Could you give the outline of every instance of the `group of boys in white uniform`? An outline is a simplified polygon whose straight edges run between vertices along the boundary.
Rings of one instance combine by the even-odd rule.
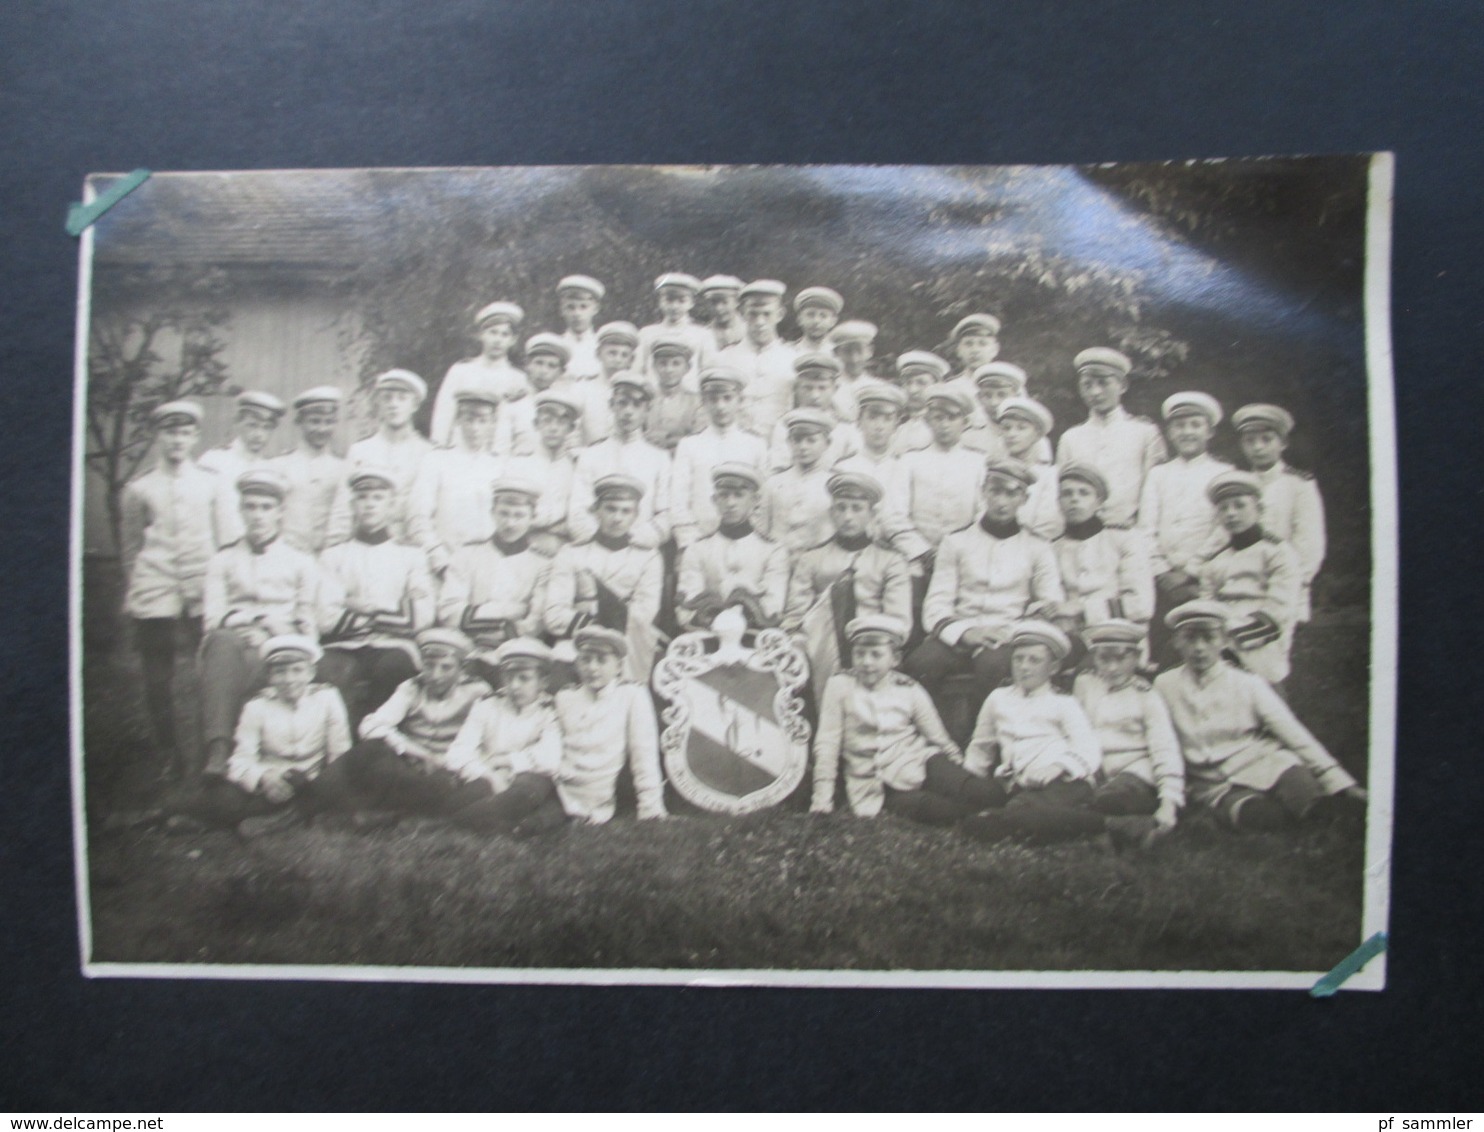
[[[590,276],[567,276],[556,289],[564,330],[527,337],[520,367],[511,358],[526,316],[514,302],[492,302],[475,316],[479,356],[453,365],[435,392],[428,438],[413,423],[429,392],[419,375],[393,368],[372,383],[377,430],[338,458],[332,446],[343,396],[333,385],[307,389],[287,405],[260,391],[238,396],[235,440],[194,460],[202,408],[184,400],[155,409],[160,463],[123,495],[127,596],[156,740],[178,782],[171,821],[227,823],[258,832],[322,809],[345,810],[367,825],[415,811],[483,830],[528,831],[613,816],[619,773],[630,768],[641,818],[666,813],[649,674],[671,635],[706,628],[723,612],[794,635],[809,658],[815,738],[812,809],[833,810],[839,788],[854,814],[890,810],[986,839],[1050,839],[1106,830],[1145,844],[1174,825],[1189,796],[1239,827],[1270,828],[1364,792],[1291,714],[1281,695],[1295,628],[1308,618],[1308,589],[1324,558],[1324,516],[1316,484],[1281,459],[1295,421],[1277,405],[1247,404],[1232,416],[1250,471],[1238,471],[1208,453],[1223,407],[1203,391],[1168,396],[1160,427],[1121,408],[1134,364],[1116,349],[1086,348],[1071,360],[1089,419],[1066,430],[1052,455],[1053,414],[1028,393],[1025,370],[997,358],[1001,323],[989,313],[961,318],[949,338],[956,363],[917,348],[898,355],[891,379],[873,373],[874,325],[846,319],[840,294],[814,286],[793,297],[801,340],[783,341],[786,289],[779,281],[664,274],[655,283],[661,320],[645,327],[596,320],[606,289]],[[202,750],[184,753],[175,733],[174,658],[179,644],[200,645]],[[290,412],[299,437],[292,453],[267,459],[270,436]],[[973,722],[957,743],[942,720]],[[705,326],[690,317],[698,300],[712,315]],[[1069,695],[1052,681],[1077,674]]]

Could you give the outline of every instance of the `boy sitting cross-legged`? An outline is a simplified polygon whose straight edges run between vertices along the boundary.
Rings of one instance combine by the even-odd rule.
[[[1098,736],[1103,755],[1102,776],[1091,805],[1102,814],[1133,819],[1124,831],[1145,843],[1173,828],[1184,801],[1184,768],[1179,745],[1164,701],[1137,672],[1147,630],[1143,626],[1116,618],[1091,625],[1082,634],[1091,654],[1094,670],[1077,675],[1074,693]]]
[[[575,632],[579,686],[559,690],[554,701],[563,740],[563,756],[557,779],[557,794],[568,818],[599,825],[610,820],[615,812],[617,779],[626,762],[631,771],[640,820],[666,817],[659,759],[657,721],[647,685],[620,679],[629,645],[623,634],[592,624]]]
[[[1070,650],[1070,641],[1058,628],[1046,622],[1022,621],[1010,633],[1012,686],[994,689],[983,704],[964,761],[971,773],[988,774],[1003,788],[1006,799],[1002,808],[967,817],[960,828],[969,836],[984,841],[1018,840],[1048,842],[1104,832],[1104,817],[1090,808],[1102,757],[1098,737],[1075,698],[1056,691],[1050,681]]]
[[[565,820],[553,784],[562,760],[562,739],[551,698],[544,688],[552,660],[551,650],[538,640],[517,637],[502,644],[492,658],[500,673],[501,691],[474,704],[447,754],[447,768],[465,781],[450,819],[456,824],[482,832],[534,832]]]
[[[898,618],[879,614],[857,617],[846,628],[852,667],[831,676],[824,691],[814,748],[812,813],[833,813],[839,764],[844,761],[846,798],[853,814],[869,818],[884,811],[927,824],[946,825],[1004,800],[998,785],[965,771],[958,748],[950,739],[927,692],[917,682],[895,670],[908,633],[908,625]]]
[[[1235,668],[1221,657],[1228,644],[1226,606],[1198,599],[1178,607],[1165,618],[1183,663],[1155,678],[1155,689],[1166,702],[1182,747],[1191,801],[1211,809],[1226,824],[1241,831],[1282,829],[1326,806],[1336,808],[1363,803],[1367,796],[1260,676]]]
[[[315,780],[350,748],[350,733],[343,703],[333,686],[313,683],[314,667],[322,653],[311,637],[287,634],[266,640],[262,652],[269,686],[245,704],[237,724],[233,748],[222,776],[208,775],[196,790],[181,799],[166,828],[186,832],[202,824],[234,827],[247,838],[279,830],[320,809],[324,800]]]
[[[422,671],[398,686],[390,698],[361,722],[361,741],[329,770],[319,786],[327,801],[353,812],[355,824],[363,829],[394,823],[402,814],[439,815],[461,802],[461,779],[450,770],[447,754],[475,703],[491,694],[487,683],[466,671],[465,665],[474,645],[459,630],[437,627],[422,631],[416,638]]]

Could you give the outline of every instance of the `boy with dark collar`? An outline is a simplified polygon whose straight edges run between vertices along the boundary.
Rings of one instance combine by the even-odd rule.
[[[682,628],[706,628],[721,610],[734,605],[742,606],[750,629],[776,626],[781,616],[790,574],[785,549],[754,531],[751,520],[759,500],[762,481],[759,471],[749,464],[723,463],[712,469],[713,504],[718,517],[718,530],[688,546],[681,557],[677,586],[678,619]]]

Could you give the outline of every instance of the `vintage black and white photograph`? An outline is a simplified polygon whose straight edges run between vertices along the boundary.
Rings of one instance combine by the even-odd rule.
[[[1388,318],[1392,159],[1387,154],[1064,166],[622,166],[151,173],[82,235],[73,506],[73,742],[79,929],[89,975],[521,982],[1028,987],[1307,987],[1388,924],[1395,673],[1396,503]],[[89,177],[85,200],[120,185],[115,173]],[[1381,960],[1346,985],[1381,989]]]

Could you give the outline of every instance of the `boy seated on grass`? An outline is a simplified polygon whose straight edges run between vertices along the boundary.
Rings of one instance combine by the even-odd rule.
[[[534,833],[566,820],[555,793],[554,780],[562,760],[562,739],[551,696],[544,691],[552,660],[552,651],[540,641],[525,637],[504,641],[492,658],[500,674],[500,691],[474,704],[447,753],[445,765],[465,783],[455,797],[450,819],[455,825],[485,833]]]
[[[448,767],[448,751],[476,702],[492,694],[488,684],[465,670],[474,643],[459,630],[436,626],[417,634],[421,671],[398,686],[390,698],[362,721],[359,731],[361,740],[321,778],[320,790],[326,803],[351,812],[356,828],[369,829],[394,824],[403,814],[440,815],[457,802],[461,781]]]
[[[1222,658],[1229,644],[1227,607],[1214,601],[1194,600],[1172,610],[1165,619],[1183,663],[1157,676],[1153,685],[1167,706],[1182,748],[1190,800],[1213,811],[1220,821],[1237,830],[1277,830],[1324,811],[1358,814],[1368,795],[1300,722],[1271,686],[1258,675],[1240,670]]]
[[[563,739],[563,755],[555,786],[564,812],[569,818],[591,824],[605,824],[615,813],[617,779],[627,763],[637,797],[638,817],[643,820],[667,817],[663,797],[663,781],[658,752],[658,731],[652,698],[646,685],[620,679],[629,646],[624,634],[591,624],[577,630],[575,637],[579,685],[556,692],[555,708]]]
[[[323,654],[311,637],[285,633],[268,639],[262,648],[269,686],[245,704],[237,725],[234,746],[222,776],[207,775],[198,789],[181,800],[166,827],[174,832],[191,832],[205,825],[235,827],[240,835],[251,838],[274,832],[308,818],[325,804],[315,779],[350,749],[350,731],[343,702],[333,686],[313,683],[315,667]]]
[[[833,813],[839,765],[843,757],[846,799],[853,814],[871,818],[884,811],[930,825],[948,825],[1004,799],[997,785],[965,771],[960,752],[947,733],[927,692],[914,679],[896,671],[910,627],[902,619],[880,614],[858,617],[846,626],[851,667],[830,677],[823,693],[819,727],[815,741],[812,813]]]
[[[1127,831],[1146,844],[1173,828],[1184,802],[1184,767],[1179,745],[1164,701],[1137,672],[1147,631],[1143,626],[1117,618],[1089,625],[1082,635],[1091,653],[1093,670],[1077,676],[1073,693],[1096,733],[1103,753],[1102,780],[1096,788],[1092,807],[1109,816],[1144,817],[1144,823],[1131,823]]]
[[[1094,786],[1102,759],[1098,737],[1076,699],[1056,691],[1050,682],[1071,648],[1069,638],[1051,623],[1023,620],[1012,629],[1009,639],[1012,685],[994,689],[982,705],[965,759],[966,770],[989,777],[1001,789],[1002,807],[967,817],[960,827],[969,837],[988,842],[1015,840],[1044,843],[1104,832],[1104,817],[1093,810]]]
[[[1290,670],[1289,652],[1301,602],[1302,580],[1298,559],[1292,548],[1261,525],[1263,514],[1262,483],[1251,473],[1232,471],[1216,476],[1206,489],[1224,532],[1222,545],[1194,565],[1201,598],[1219,602],[1228,609],[1231,638],[1242,666],[1280,689]]]

